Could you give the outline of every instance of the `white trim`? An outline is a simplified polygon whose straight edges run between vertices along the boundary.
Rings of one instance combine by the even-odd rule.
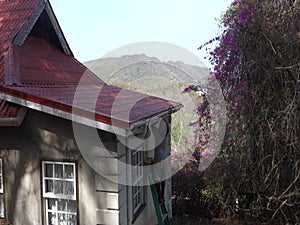
[[[43,175],[42,173],[43,183],[43,197],[46,198],[66,199],[67,200],[76,200],[77,191],[76,188],[76,167],[75,163],[64,162],[48,161],[42,161],[42,169]],[[57,194],[45,192],[46,190],[46,180],[55,181],[66,181],[73,182],[74,193],[71,195]],[[55,169],[55,165],[59,165],[63,166],[63,170],[62,173],[64,176],[65,170],[64,172],[65,166],[72,166],[73,168],[73,178],[55,178],[55,173],[54,175]],[[45,177],[45,167],[47,164],[50,165],[52,165],[53,169],[53,177]]]
[[[144,181],[144,177],[143,164],[145,156],[144,145],[140,145],[142,146],[139,146],[138,150],[134,150],[130,149],[128,158],[128,164],[131,165],[131,171],[129,171],[129,175],[130,183],[133,185],[130,187],[129,196],[129,204],[128,206],[129,210],[129,214],[128,218],[132,221],[135,216],[136,218],[136,213],[138,213],[141,207],[146,203],[145,200],[146,194],[144,186],[143,187]],[[140,195],[140,202],[135,202],[135,197],[139,197],[137,196]],[[134,161],[133,156],[137,154],[137,162]],[[136,186],[137,188],[136,192],[133,191]],[[133,204],[138,203],[136,207]],[[139,171],[135,171],[135,169],[141,170]],[[132,164],[135,163],[134,165]]]
[[[75,224],[77,224],[77,211],[78,213],[77,204],[77,183],[76,164],[71,162],[51,161],[42,161],[42,171],[43,193],[43,199],[44,211],[45,217],[44,217],[46,224],[49,224],[49,213],[55,216],[55,224],[58,224],[59,215],[70,216],[75,216],[76,219]],[[46,190],[46,180],[54,181],[56,180],[63,181],[68,181],[73,182],[73,194],[69,195],[50,193],[45,192]],[[55,178],[55,165],[61,165],[63,170],[62,171],[62,178]],[[72,166],[72,176],[69,178],[65,178],[65,166]],[[46,177],[45,174],[46,170],[45,169],[47,165],[52,165],[52,177]],[[75,212],[68,211],[68,204],[73,203],[75,206]],[[59,209],[58,202],[62,202],[66,208],[64,209]],[[49,201],[55,202],[54,206],[49,210]],[[55,189],[53,185],[53,192]]]
[[[49,224],[50,221],[49,214],[55,217],[53,222],[51,218],[51,224],[67,224],[65,220],[63,223],[59,223],[59,216],[63,216],[61,215],[67,216],[71,216],[76,220],[72,224],[76,225],[77,223],[78,218],[77,211],[77,205],[76,201],[72,201],[64,200],[66,205],[64,206],[67,206],[67,204],[73,202],[73,205],[75,202],[76,209],[75,207],[76,212],[65,211],[63,210],[59,210],[58,203],[59,200],[62,200],[60,199],[53,199],[45,198],[45,204],[44,202],[45,212],[45,220],[46,224]],[[51,209],[49,209],[49,202],[51,201],[55,202],[55,206],[53,208],[53,204]],[[69,222],[68,224],[70,224]]]
[[[5,218],[5,210],[4,206],[5,208],[4,197],[4,188],[3,184],[4,186],[3,178],[4,174],[3,173],[3,161],[1,157],[0,160],[1,164],[0,168],[1,176],[0,180],[1,184],[0,193],[1,198],[0,201],[3,201],[0,203],[2,207],[2,209],[0,209],[0,218],[3,219]]]
[[[1,174],[0,183],[1,183],[0,194],[3,194],[4,193],[3,182],[3,161],[1,157],[0,159],[0,164],[1,162],[0,171],[0,176]]]
[[[128,136],[129,132],[128,130],[110,125],[105,123],[100,122],[90,119],[77,115],[60,110],[56,109],[26,100],[3,93],[0,93],[0,99],[1,99],[32,109],[62,118],[76,122],[82,124],[102,130],[119,135],[124,137]]]
[[[131,125],[131,129],[137,128],[145,125],[149,125],[149,124],[157,122],[158,119],[159,121],[159,118],[163,118],[164,117],[170,113],[174,113],[178,111],[182,108],[184,107],[184,106],[180,104],[180,105],[171,109],[167,111],[165,111],[159,114],[153,115],[153,117],[143,120],[136,122]]]

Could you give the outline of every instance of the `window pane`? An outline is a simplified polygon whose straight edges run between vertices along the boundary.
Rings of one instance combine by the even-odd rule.
[[[141,206],[143,205],[144,201],[144,190],[142,186],[143,182],[143,166],[144,152],[140,150],[133,152],[132,153],[132,162],[131,162],[133,166],[132,171],[132,180],[133,184],[132,191],[132,198],[133,212],[134,214],[138,212]]]
[[[134,198],[134,208],[135,210],[138,205],[136,198]]]
[[[70,215],[69,213],[68,217],[68,221],[67,225],[77,225],[77,219],[76,215]]]
[[[67,202],[68,201],[64,200],[59,199],[58,202],[58,211],[65,211],[63,212],[67,211]]]
[[[54,192],[53,185],[54,187],[53,183],[53,180],[45,180],[45,193],[53,193]]]
[[[64,194],[69,196],[73,196],[74,194],[74,182],[72,181],[64,181]]]
[[[63,187],[63,182],[65,181],[59,180],[55,180],[54,183],[54,194],[64,194]]]
[[[3,167],[2,169],[3,164],[2,163],[2,159],[0,159],[0,193],[3,193],[3,176],[2,171]]]
[[[56,211],[56,200],[54,199],[47,199],[47,201],[48,207],[47,205],[48,210],[55,211]]]
[[[138,163],[138,157],[139,153],[137,151],[135,154],[135,158],[134,165],[137,165]]]
[[[133,167],[132,170],[132,180],[135,181],[136,179],[136,167]]]
[[[137,202],[140,203],[141,203],[141,192],[139,192],[137,196]]]
[[[73,165],[66,165],[65,168],[65,178],[68,179],[74,179],[74,169]]]
[[[59,225],[62,225],[67,224],[67,215],[65,214],[59,213],[58,215],[58,219]]]
[[[139,154],[139,160],[138,165],[141,166],[143,162],[143,156],[142,152],[139,152],[138,156]]]
[[[77,219],[76,215],[67,214],[61,213],[62,214],[58,214],[58,219],[59,225],[76,225],[77,223]]]
[[[59,225],[57,223],[56,214],[54,213],[48,213],[48,225]]]
[[[63,165],[61,164],[55,164],[55,178],[63,178]]]
[[[73,201],[71,200],[67,202],[67,212],[72,213],[77,213],[77,205],[76,201]]]
[[[53,176],[53,164],[45,164],[45,177],[47,177],[52,178]]]
[[[139,176],[139,169],[140,168],[136,167],[135,176],[135,180],[138,180]]]
[[[0,218],[4,218],[4,198],[2,194],[0,196]]]

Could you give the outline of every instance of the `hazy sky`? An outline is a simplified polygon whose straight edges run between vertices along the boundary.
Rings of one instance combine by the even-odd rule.
[[[165,42],[177,45],[188,50],[197,56],[206,63],[204,59],[205,52],[197,50],[197,47],[214,37],[217,33],[218,27],[216,19],[225,11],[233,0],[130,0],[88,0],[84,1],[64,0],[50,0],[52,6],[71,48],[77,59],[83,62],[99,58],[118,47],[137,42],[150,41],[156,41]]]

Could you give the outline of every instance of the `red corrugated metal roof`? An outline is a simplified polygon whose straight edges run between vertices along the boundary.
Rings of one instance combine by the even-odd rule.
[[[36,6],[41,0],[1,0],[0,3],[0,84],[4,83],[4,55],[6,55],[10,44],[19,31],[24,25],[29,16],[32,14]],[[10,103],[5,103],[1,101],[2,106],[3,106],[0,110],[0,118],[16,117],[17,112],[21,107],[15,107],[15,105]],[[11,107],[11,110],[8,109]]]
[[[0,91],[34,102],[71,113],[73,112],[77,114],[88,118],[95,119],[100,122],[116,125],[125,128],[129,128],[130,125],[139,121],[150,118],[158,114],[179,106],[179,104],[174,102],[136,92],[125,90],[121,88],[109,85],[87,85],[79,86],[71,85],[69,86],[37,86],[27,87],[29,86],[0,87]]]
[[[33,12],[40,0],[1,0],[0,3],[0,44],[1,56],[7,49],[8,45],[12,42],[14,38],[17,34],[19,30],[23,27],[26,22],[28,18]]]
[[[105,83],[74,58],[66,55],[61,51],[44,40],[36,38],[28,37],[25,43],[21,47],[17,46],[13,46],[13,55],[15,63],[14,67],[20,66],[17,70],[21,72],[15,81],[17,84],[24,85],[77,85],[79,81],[83,84],[103,85]],[[84,79],[80,79],[84,76]]]
[[[0,47],[1,53],[0,76],[4,78],[0,84],[0,91],[6,94],[64,111],[69,113],[73,113],[102,122],[125,128],[129,128],[131,124],[147,119],[161,113],[180,106],[180,104],[170,101],[113,86],[108,85],[87,69],[72,56],[68,56],[63,52],[46,41],[38,38],[28,37],[22,46],[17,46],[13,44],[13,38],[24,24],[24,20],[32,13],[34,6],[38,4],[39,0],[22,1],[14,0],[8,1],[0,1],[0,28],[4,28],[5,34],[0,34]],[[14,16],[15,13],[20,16]],[[7,17],[12,16],[12,19]]]
[[[15,46],[12,48],[14,60],[17,61],[14,66],[16,74],[19,70],[19,80],[16,79],[14,85],[4,86],[0,86],[0,91],[28,100],[68,112],[70,113],[75,112],[80,115],[91,118],[104,123],[112,124],[127,128],[133,123],[143,120],[178,106],[180,104],[159,98],[128,90],[106,84],[83,66],[76,60],[73,57],[67,56],[55,47],[43,40],[29,37],[23,46],[19,47]],[[21,68],[16,69],[17,65]]]

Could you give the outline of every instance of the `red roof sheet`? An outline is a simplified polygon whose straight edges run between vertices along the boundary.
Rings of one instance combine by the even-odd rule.
[[[4,55],[7,54],[8,48],[10,44],[19,31],[24,25],[27,19],[33,12],[36,6],[40,0],[1,0],[0,3],[0,63],[0,85],[4,80]],[[17,105],[10,103],[5,103],[4,101],[0,101],[1,106],[0,109],[0,118],[16,117],[20,108],[15,106]]]
[[[20,71],[20,75],[16,77],[15,83],[22,85],[76,85],[81,81],[81,84],[103,85],[105,83],[74,58],[66,55],[58,49],[45,41],[45,40],[29,37],[28,38],[22,47],[13,46],[13,55],[15,63],[14,67],[20,66],[18,67],[16,72]],[[84,79],[80,79],[84,76]]]
[[[47,86],[31,87],[17,86],[5,88],[0,86],[0,91],[25,99],[71,113],[73,112],[79,115],[102,122],[119,126],[125,128],[129,128],[130,124],[146,119],[158,114],[169,110],[180,105],[179,104],[159,98],[132,91],[109,85],[87,85],[79,86],[71,85],[69,86]]]
[[[1,29],[0,36],[0,56],[5,53],[9,45],[17,34],[19,30],[23,27],[25,23],[28,18],[33,12],[40,0],[0,0],[0,31]]]
[[[38,4],[39,0],[6,0],[0,2],[0,26],[1,30],[0,39],[0,81],[0,92],[66,112],[73,113],[102,122],[125,128],[129,128],[131,124],[144,120],[161,113],[180,106],[180,104],[174,102],[108,85],[91,72],[84,66],[71,56],[68,56],[63,52],[43,39],[35,38],[28,36],[25,42],[22,46],[17,46],[13,44],[13,38],[24,24],[24,20],[33,12],[34,6]],[[0,107],[0,115],[8,115],[12,116],[15,114],[4,114],[6,109],[12,107],[12,112],[17,112],[13,109],[19,110],[17,106],[2,101],[3,108]],[[2,27],[4,32],[2,35]]]

